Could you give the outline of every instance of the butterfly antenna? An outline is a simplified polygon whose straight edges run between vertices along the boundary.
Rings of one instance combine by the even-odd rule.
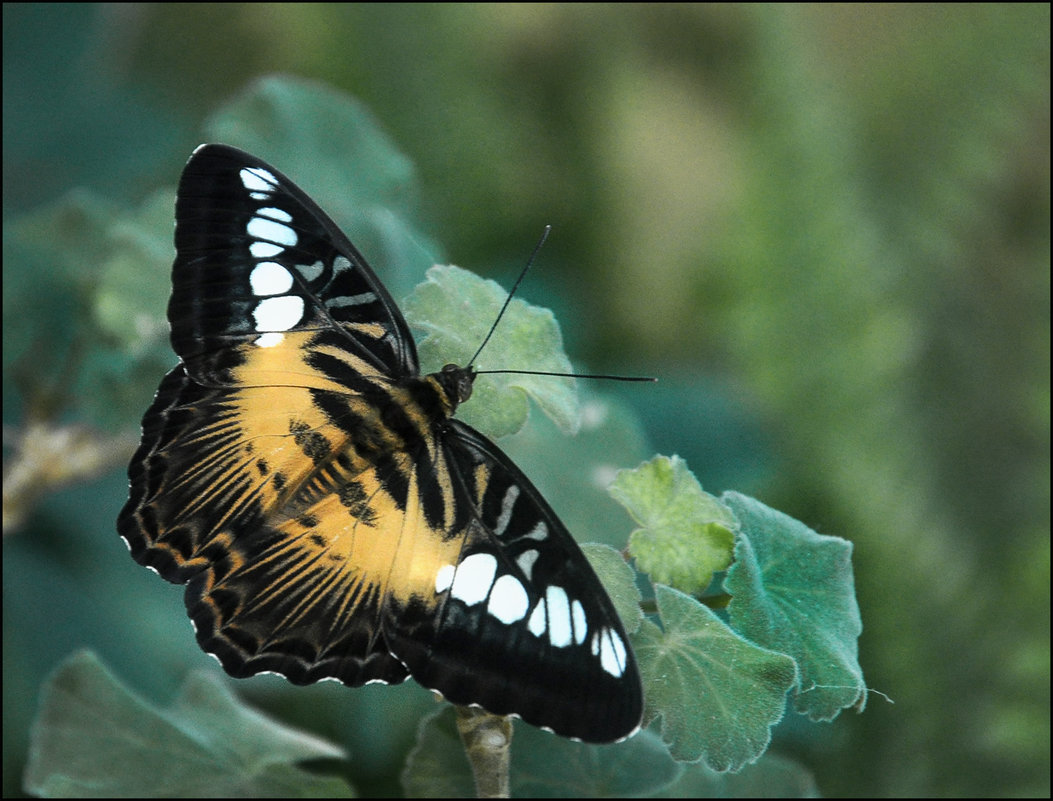
[[[551,231],[551,225],[546,225],[539,240],[508,294],[502,307],[488,333],[468,364],[470,368],[476,360],[488,342],[509,305],[526,274],[534,262],[541,248],[545,243]],[[508,369],[477,371],[477,374],[515,374],[612,380],[638,382],[656,382],[658,378],[631,376],[566,373]]]
[[[546,241],[551,231],[551,225],[546,225],[539,240],[508,294],[490,330],[468,364],[469,368],[473,365],[491,337],[514,296],[520,284],[533,263],[538,253]]]
[[[476,371],[476,375],[491,374],[515,374],[549,376],[572,378],[611,380],[633,382],[658,382],[657,377],[612,375],[604,374],[588,374],[555,372],[509,369]]]

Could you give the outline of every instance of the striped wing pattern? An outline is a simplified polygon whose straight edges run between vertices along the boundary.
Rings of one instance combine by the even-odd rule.
[[[117,524],[135,559],[186,588],[185,599],[200,645],[236,677],[272,670],[301,685],[332,677],[354,687],[374,680],[395,684],[410,676],[452,701],[522,718],[562,735],[592,742],[614,741],[636,731],[643,711],[640,679],[631,648],[612,604],[569,532],[527,478],[490,440],[451,416],[470,393],[474,371],[454,366],[420,377],[413,338],[395,303],[352,244],[306,194],[265,162],[231,147],[205,144],[193,153],[181,180],[177,201],[176,250],[169,315],[178,364],[164,379],[143,421],[143,440],[129,468],[130,495]]]

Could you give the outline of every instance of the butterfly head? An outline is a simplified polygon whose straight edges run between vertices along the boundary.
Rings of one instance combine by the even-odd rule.
[[[472,366],[462,367],[456,364],[450,363],[443,366],[438,373],[434,374],[436,379],[442,388],[453,408],[468,400],[471,396],[475,379],[477,372]]]

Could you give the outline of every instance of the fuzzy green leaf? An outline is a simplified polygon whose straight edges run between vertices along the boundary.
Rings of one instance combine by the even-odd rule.
[[[716,497],[704,492],[682,458],[658,456],[632,470],[621,470],[610,488],[610,494],[625,507],[641,527],[632,532],[628,547],[639,568],[650,575],[653,581],[672,586],[688,594],[699,593],[708,587],[715,572],[725,569],[731,562],[734,539],[735,517]]]
[[[400,779],[406,796],[412,798],[472,798],[476,793],[474,778],[461,740],[456,728],[456,710],[449,704],[443,704],[422,719],[418,726],[416,743],[408,755]]]
[[[60,667],[43,689],[40,713],[34,723],[25,782],[29,792],[45,797],[346,797],[349,789],[343,781],[310,774],[295,765],[302,760],[345,757],[343,750],[314,736],[286,727],[242,704],[213,673],[191,673],[174,704],[164,709],[153,706],[128,690],[89,652],[79,652]]]
[[[863,628],[855,595],[851,562],[852,544],[841,538],[819,535],[800,522],[749,497],[729,492],[721,498],[734,512],[741,526],[733,567],[728,572],[724,587],[734,596],[728,608],[732,626],[753,642],[792,656],[799,666],[799,681],[795,703],[796,710],[818,721],[830,721],[845,707],[856,706],[861,710],[865,700],[865,686],[858,658],[858,639]]]
[[[122,209],[113,203],[86,190],[77,190],[12,222],[8,232],[17,244],[47,258],[49,274],[62,282],[60,291],[73,296],[86,312],[80,328],[86,338],[105,338],[106,345],[115,340],[128,351],[141,347],[145,334],[159,340],[168,334],[162,311],[170,288],[170,265],[174,251],[172,240],[173,190],[157,192],[136,210]],[[11,302],[25,306],[28,293],[47,292],[49,301],[55,298],[50,286],[36,284],[9,287]],[[38,322],[42,328],[51,328],[56,322],[51,316]],[[158,314],[144,319],[142,309],[156,309]],[[34,272],[31,277],[39,283],[41,274]]]
[[[676,760],[701,761],[715,771],[737,771],[763,754],[770,740],[770,730],[784,715],[786,693],[796,679],[796,669],[792,658],[759,647],[741,638],[711,611],[696,600],[672,588],[656,585],[656,598],[663,629],[646,620],[632,641],[647,691],[650,715],[662,717],[662,736]]]
[[[140,391],[139,371],[147,373],[154,384],[156,373],[170,367],[172,358],[167,341],[168,328],[163,312],[170,287],[170,267],[172,255],[172,193],[158,192],[135,210],[124,209],[88,191],[78,190],[11,222],[5,231],[5,264],[19,264],[5,280],[4,309],[10,319],[17,317],[21,321],[4,340],[4,373],[25,377],[19,387],[38,402],[45,397],[53,409],[75,409],[95,425],[118,428],[128,425],[129,410],[136,410],[149,396]],[[48,310],[47,314],[24,314],[26,308]]]
[[[425,334],[417,343],[423,372],[432,372],[451,362],[465,365],[483,342],[506,299],[508,292],[496,283],[454,266],[434,266],[427,271],[427,280],[416,287],[402,307],[411,326]],[[572,379],[549,376],[503,374],[478,376],[471,399],[458,410],[457,417],[494,438],[517,432],[524,425],[528,412],[527,394],[568,434],[578,430],[581,405]],[[512,301],[476,365],[480,369],[521,369],[568,373],[573,369],[563,350],[562,336],[552,312],[517,299]]]

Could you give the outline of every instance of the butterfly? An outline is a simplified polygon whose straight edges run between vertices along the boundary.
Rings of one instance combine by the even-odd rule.
[[[640,676],[628,638],[607,594],[566,527],[522,471],[489,439],[452,415],[469,398],[476,373],[471,365],[420,376],[414,338],[398,307],[358,250],[316,203],[276,168],[234,147],[209,143],[196,149],[183,170],[176,201],[176,249],[168,314],[178,365],[165,376],[142,422],[142,441],[129,466],[130,494],[117,525],[135,560],[173,583],[185,584],[185,603],[200,645],[236,678],[273,671],[300,685],[333,678],[350,686],[413,679],[458,705],[473,705],[587,742],[611,742],[636,731],[643,715]]]

